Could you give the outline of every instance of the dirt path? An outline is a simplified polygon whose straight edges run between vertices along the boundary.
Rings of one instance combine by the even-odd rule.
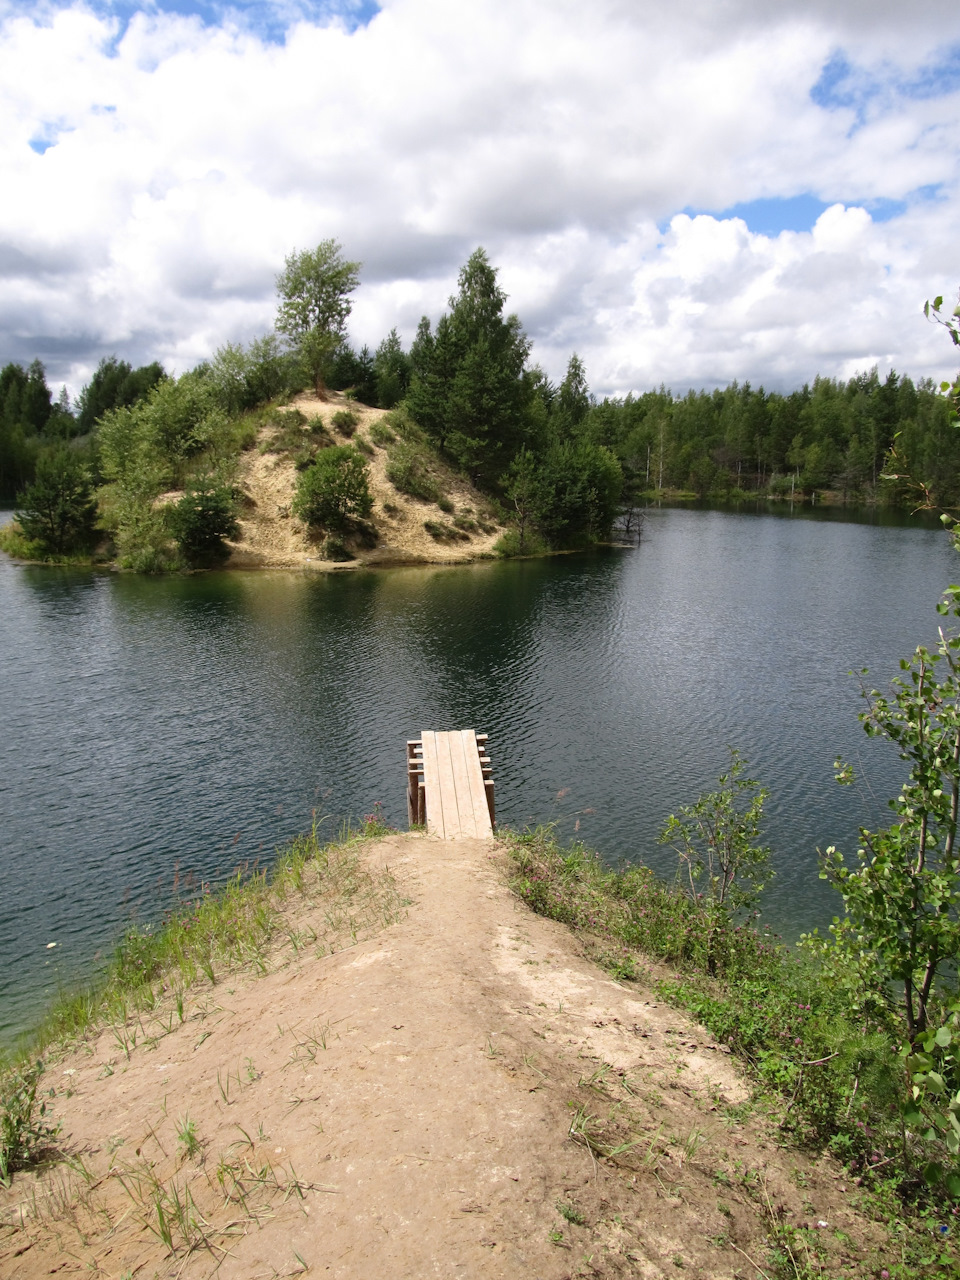
[[[352,1280],[446,1277],[676,1276],[684,1269],[709,1277],[758,1276],[772,1223],[816,1225],[836,1266],[870,1252],[874,1230],[859,1220],[836,1168],[778,1147],[774,1125],[744,1105],[749,1094],[733,1060],[705,1032],[637,986],[616,984],[583,957],[567,929],[530,914],[506,888],[503,857],[494,844],[395,835],[374,846],[369,856],[391,867],[410,903],[404,918],[344,951],[318,958],[305,946],[287,968],[214,987],[179,1027],[126,1053],[109,1033],[47,1073],[74,1165],[19,1178],[1,1198],[0,1275],[13,1280],[57,1274],[244,1278],[313,1274]],[[196,1145],[182,1137],[189,1116]]]

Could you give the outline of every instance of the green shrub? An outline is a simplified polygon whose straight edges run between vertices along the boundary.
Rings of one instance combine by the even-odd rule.
[[[332,446],[321,451],[314,462],[298,477],[296,494],[292,506],[295,515],[311,526],[318,526],[335,531],[343,531],[351,521],[365,519],[371,514],[373,504],[368,485],[366,461],[352,446]]]
[[[14,521],[0,527],[0,549],[13,557],[26,560],[42,560],[46,554],[41,545],[26,538],[18,524]]]
[[[441,511],[447,514],[451,514],[455,510],[454,503],[444,496],[442,496],[437,499],[437,505]]]
[[[329,440],[329,434],[323,419],[321,415],[316,415],[306,421],[305,426],[306,431],[313,439],[320,440]]]
[[[387,479],[398,491],[427,502],[436,502],[440,494],[435,482],[430,472],[427,459],[423,451],[415,446],[405,443],[398,446],[391,455],[386,468]]]
[[[345,562],[356,559],[339,537],[331,535],[324,540],[321,549],[321,554],[323,559],[336,562]]]
[[[182,553],[189,562],[196,563],[223,557],[226,553],[225,539],[235,539],[240,531],[236,515],[237,496],[235,490],[212,476],[200,476],[191,481],[185,493],[167,512],[168,526]]]
[[[334,412],[331,421],[333,426],[342,436],[351,437],[360,421],[359,415],[354,410],[347,409]]]
[[[237,443],[240,451],[246,452],[254,448],[257,442],[257,428],[255,424],[251,423],[244,423],[239,433]]]
[[[531,531],[527,531],[522,539],[517,529],[508,529],[502,533],[493,546],[493,551],[502,558],[512,558],[520,556],[542,554],[546,549],[546,545],[540,537]],[[494,532],[494,527],[481,524],[480,529],[487,534]]]
[[[448,542],[457,540],[468,541],[470,536],[464,532],[442,522],[427,520],[424,524],[424,528],[435,540]]]
[[[161,573],[183,567],[177,549],[170,535],[164,509],[155,506],[151,497],[120,491],[112,507],[111,517],[118,562],[121,568],[148,574]]]
[[[381,419],[372,423],[369,429],[369,433],[372,440],[378,446],[383,447],[396,442],[397,436],[385,425],[384,421]]]
[[[0,1085],[0,1185],[9,1186],[14,1172],[31,1164],[55,1138],[60,1128],[45,1121],[46,1103],[37,1104],[36,1098],[38,1083],[43,1071],[42,1061],[11,1073]]]
[[[207,376],[220,406],[227,414],[236,415],[299,388],[295,360],[291,353],[283,350],[276,335],[270,334],[252,342],[246,350],[241,344],[227,344],[219,349],[207,367]]]
[[[425,433],[410,416],[402,404],[380,417],[380,422],[393,431],[403,440],[413,444],[422,443],[426,438]]]
[[[375,456],[375,450],[367,438],[358,434],[354,439],[354,446],[363,453],[368,456]]]
[[[298,408],[287,409],[275,408],[265,417],[266,424],[275,428],[273,438],[267,443],[265,451],[296,453],[303,449],[307,433],[314,437],[326,434],[321,418],[308,419]]]

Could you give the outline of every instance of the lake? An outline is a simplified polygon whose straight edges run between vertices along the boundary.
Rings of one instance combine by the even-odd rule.
[[[490,734],[499,821],[513,825],[555,820],[564,836],[579,835],[611,861],[640,859],[671,875],[674,857],[655,840],[666,814],[711,787],[735,745],[770,791],[767,830],[778,874],[764,900],[765,917],[787,937],[830,921],[838,901],[817,875],[817,846],[854,847],[858,823],[880,825],[904,767],[887,744],[868,740],[858,724],[860,667],[881,687],[897,672],[898,659],[936,636],[935,604],[960,564],[940,527],[850,520],[833,512],[764,514],[664,509],[649,512],[641,546],[529,561],[317,575],[277,571],[160,578],[15,565],[0,554],[0,808],[0,1039],[29,1024],[58,985],[81,977],[131,918],[154,919],[170,902],[175,875],[221,882],[239,863],[270,860],[276,847],[317,818],[328,833],[382,804],[388,822],[405,827],[405,742],[425,728],[472,727]],[[846,791],[832,782],[835,756],[851,759],[862,781]]]

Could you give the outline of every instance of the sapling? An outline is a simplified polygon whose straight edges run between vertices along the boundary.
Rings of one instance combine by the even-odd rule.
[[[743,776],[747,766],[740,752],[730,747],[731,764],[728,771],[719,776],[717,790],[701,796],[694,805],[681,807],[678,814],[669,814],[659,837],[660,843],[671,844],[679,858],[678,877],[687,881],[691,898],[708,918],[708,967],[711,973],[717,971],[713,945],[717,929],[736,911],[753,907],[771,873],[769,848],[759,842],[763,807],[769,792],[754,779]]]
[[[810,939],[830,968],[854,975],[862,993],[879,993],[898,1022],[909,1093],[902,1114],[906,1126],[925,1140],[941,1142],[955,1162],[960,1150],[960,1063],[955,1052],[960,1041],[960,1021],[956,999],[957,959],[960,949],[960,851],[957,846],[957,825],[960,806],[960,635],[946,633],[941,625],[936,649],[918,647],[911,659],[901,661],[902,676],[894,678],[892,695],[864,692],[870,706],[859,716],[867,734],[891,740],[910,766],[909,777],[890,806],[896,818],[891,826],[877,831],[862,830],[855,863],[831,845],[825,852],[821,876],[834,884],[843,898],[845,915],[831,926],[831,943]],[[960,1176],[929,1159],[924,1170],[929,1182],[944,1177],[952,1194],[960,1195]],[[937,610],[942,616],[960,617],[960,587],[950,586]],[[851,783],[852,769],[838,761],[838,782]]]

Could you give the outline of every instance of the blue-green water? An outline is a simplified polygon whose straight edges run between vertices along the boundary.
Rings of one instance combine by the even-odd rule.
[[[960,564],[940,529],[685,510],[651,512],[641,547],[536,561],[315,576],[280,571],[156,579],[15,565],[0,555],[0,868],[0,1037],[26,1024],[56,985],[81,975],[135,912],[150,918],[166,905],[176,871],[217,882],[241,862],[270,858],[276,845],[324,814],[330,831],[382,801],[388,821],[405,826],[404,748],[422,728],[474,727],[491,735],[499,820],[512,824],[555,819],[613,858],[642,858],[669,874],[672,856],[655,841],[665,814],[709,787],[735,744],[770,789],[768,833],[779,873],[764,902],[767,915],[788,937],[831,918],[836,903],[817,875],[816,847],[835,842],[851,847],[859,822],[880,823],[903,767],[886,745],[867,740],[857,722],[858,684],[848,673],[868,665],[873,682],[886,683],[916,644],[936,636],[935,601]],[[865,785],[842,791],[831,780],[838,753],[865,769]]]

